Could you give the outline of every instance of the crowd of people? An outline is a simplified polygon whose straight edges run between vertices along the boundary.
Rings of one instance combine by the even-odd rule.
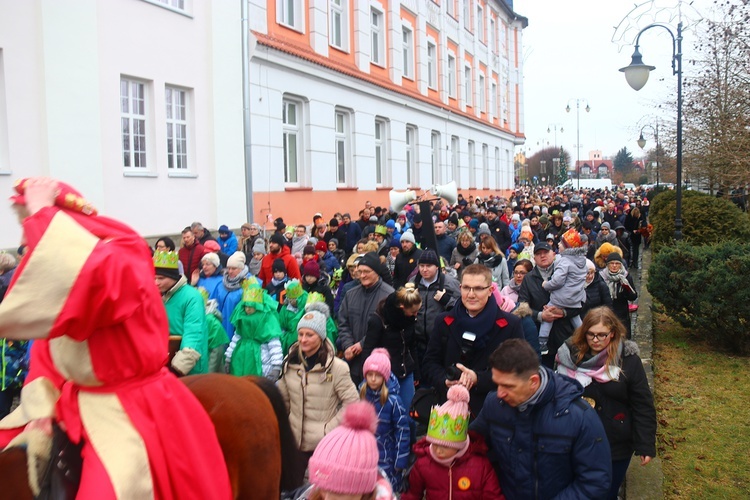
[[[549,498],[567,493],[570,497],[615,498],[633,453],[645,464],[655,455],[655,410],[635,344],[631,339],[630,310],[638,295],[631,273],[640,268],[640,247],[648,242],[648,199],[643,191],[564,191],[524,187],[509,196],[459,197],[452,206],[438,200],[427,214],[412,204],[397,212],[367,202],[354,219],[349,213],[315,214],[310,224],[276,219],[270,229],[251,221],[239,227],[239,236],[224,224],[213,234],[198,221],[182,230],[179,245],[168,236],[157,239],[152,249],[156,288],[161,296],[171,335],[179,341],[168,368],[178,376],[214,372],[265,377],[277,383],[288,409],[290,423],[314,487],[301,493],[306,498],[326,498],[319,491],[386,499],[393,491],[405,498],[441,497],[452,491],[455,498]],[[374,435],[377,473],[366,481],[330,479],[348,453],[341,441],[327,442],[338,432],[364,450],[360,431]],[[3,402],[17,394],[24,373],[23,356],[7,356],[14,346],[22,354],[26,345],[4,341],[3,364],[18,362],[18,380],[3,381]],[[430,397],[436,404],[426,417],[426,436],[417,441],[416,399]],[[0,253],[0,291],[13,272],[16,260]],[[370,425],[368,411],[354,405],[365,401],[375,412],[377,425]],[[360,408],[352,418],[346,407]]]

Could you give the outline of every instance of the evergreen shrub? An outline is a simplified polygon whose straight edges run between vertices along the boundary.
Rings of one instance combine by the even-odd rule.
[[[679,323],[715,345],[729,350],[735,354],[750,355],[750,288],[747,281],[750,276],[750,243],[723,242],[717,244],[697,246],[684,243],[665,248],[653,258],[649,271],[648,288],[653,297],[664,307],[666,313]]]

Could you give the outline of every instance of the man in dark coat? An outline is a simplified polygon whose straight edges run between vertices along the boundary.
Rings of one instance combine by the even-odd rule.
[[[422,250],[416,247],[415,237],[411,231],[406,231],[401,237],[399,241],[401,247],[401,251],[395,260],[393,279],[394,288],[397,289],[405,285],[414,269],[417,267],[419,259],[422,254]]]
[[[487,211],[487,223],[491,233],[501,251],[505,253],[511,244],[511,236],[508,225],[499,218],[498,217],[498,209],[494,207],[490,207]]]

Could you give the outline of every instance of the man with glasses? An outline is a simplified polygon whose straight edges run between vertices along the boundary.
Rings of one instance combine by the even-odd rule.
[[[489,363],[489,355],[505,340],[511,338],[523,339],[523,332],[519,318],[500,309],[492,293],[492,275],[488,268],[480,264],[472,264],[464,269],[461,279],[460,300],[451,310],[437,316],[428,344],[422,369],[422,380],[436,388],[441,400],[445,401],[448,388],[461,383],[471,392],[470,408],[472,415],[477,416],[488,393],[496,390]]]

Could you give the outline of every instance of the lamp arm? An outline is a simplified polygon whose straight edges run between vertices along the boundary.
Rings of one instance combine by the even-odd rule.
[[[674,34],[668,25],[661,23],[653,23],[643,28],[638,34],[635,41],[635,51],[637,52],[639,48],[639,41],[642,34],[648,30],[655,27],[660,27],[666,30],[670,35],[672,39],[672,47],[673,51],[672,58],[672,65],[673,75],[676,75],[678,71],[676,67],[677,55],[677,41]]]

